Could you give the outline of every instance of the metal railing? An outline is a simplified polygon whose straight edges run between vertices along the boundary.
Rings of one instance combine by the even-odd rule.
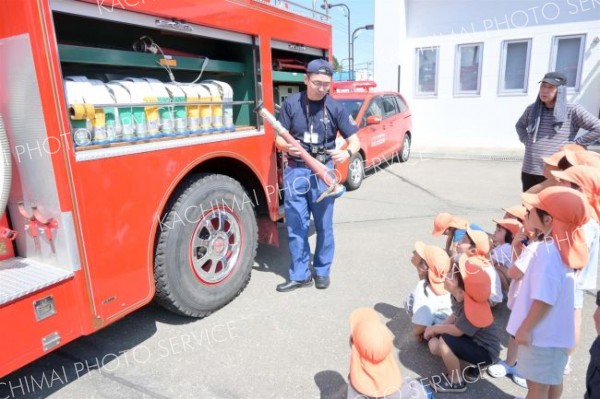
[[[313,6],[312,8],[287,0],[253,0],[253,1],[267,5],[303,16],[323,22],[330,23],[330,17],[328,14],[318,10],[317,2],[322,2],[322,0],[313,0]]]

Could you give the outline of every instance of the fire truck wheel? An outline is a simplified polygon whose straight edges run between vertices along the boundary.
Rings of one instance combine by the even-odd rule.
[[[345,184],[348,191],[356,190],[360,187],[364,178],[365,171],[364,170],[364,164],[363,159],[360,153],[355,153],[352,157],[348,165],[348,171],[346,180]]]
[[[235,180],[227,176],[214,174],[194,175],[182,182],[172,197],[161,220],[155,254],[155,265],[156,299],[164,307],[176,313],[194,317],[204,317],[227,304],[239,294],[248,283],[257,248],[258,230],[253,205],[241,185]]]

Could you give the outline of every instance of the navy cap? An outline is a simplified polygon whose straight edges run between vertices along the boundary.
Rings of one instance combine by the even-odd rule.
[[[323,74],[329,76],[333,76],[333,68],[330,63],[323,59],[314,59],[307,64],[306,71],[307,74]]]
[[[567,81],[567,77],[563,74],[558,72],[548,72],[550,73],[546,73],[542,80],[539,83],[545,82],[553,85],[556,86],[566,85]]]

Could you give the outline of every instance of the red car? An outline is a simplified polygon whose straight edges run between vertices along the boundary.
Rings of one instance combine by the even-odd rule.
[[[340,91],[347,87],[351,90],[368,90],[375,86],[375,82],[334,82],[333,98],[343,103],[360,128],[358,135],[362,149],[349,160],[335,166],[348,190],[354,190],[359,188],[365,175],[365,170],[398,160],[405,163],[409,158],[412,133],[411,111],[402,95],[396,92],[349,91],[345,92]]]

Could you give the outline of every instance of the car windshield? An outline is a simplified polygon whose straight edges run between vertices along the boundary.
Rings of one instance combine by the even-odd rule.
[[[339,100],[344,106],[351,116],[356,120],[356,118],[361,107],[364,101],[359,99],[342,99],[344,100]]]

